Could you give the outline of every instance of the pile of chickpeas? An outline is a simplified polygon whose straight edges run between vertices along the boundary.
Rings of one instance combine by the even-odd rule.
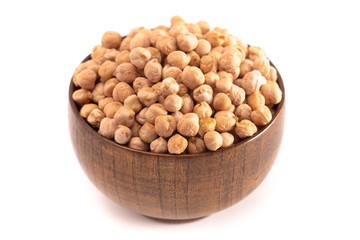
[[[282,100],[282,92],[277,83],[277,70],[271,66],[264,50],[256,46],[250,46],[224,29],[217,27],[211,30],[207,22],[187,23],[179,16],[173,16],[170,27],[161,25],[149,30],[143,27],[134,28],[125,38],[116,32],[110,31],[104,33],[101,40],[102,44],[94,47],[91,53],[91,59],[80,64],[73,74],[72,81],[77,88],[71,96],[80,108],[80,115],[103,136],[116,142],[134,149],[159,153],[181,154],[186,153],[192,154],[218,150],[229,146],[255,134],[259,129],[270,122],[275,111],[274,107]]]

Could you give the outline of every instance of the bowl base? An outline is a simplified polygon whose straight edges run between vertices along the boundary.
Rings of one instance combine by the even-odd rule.
[[[201,219],[208,217],[209,216],[197,217],[199,218],[185,219],[165,219],[157,218],[153,217],[145,216],[146,217],[153,220],[160,222],[171,224],[177,224],[188,223],[200,220]]]

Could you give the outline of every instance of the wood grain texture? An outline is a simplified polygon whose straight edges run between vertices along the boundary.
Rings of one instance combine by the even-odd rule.
[[[283,99],[278,106],[272,121],[254,136],[228,148],[201,154],[171,155],[137,151],[120,145],[101,136],[82,119],[78,109],[71,96],[74,90],[74,85],[70,83],[69,96],[69,128],[74,150],[81,166],[88,177],[98,189],[111,199],[126,208],[147,216],[161,219],[182,220],[200,218],[229,207],[238,202],[254,190],[263,180],[271,169],[280,147],[283,133],[285,117],[285,93],[282,78],[278,72],[278,83],[283,92]]]

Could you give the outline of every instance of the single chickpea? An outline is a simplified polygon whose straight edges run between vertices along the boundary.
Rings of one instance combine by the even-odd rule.
[[[164,37],[160,37],[156,43],[156,48],[162,53],[165,55],[167,55],[172,52],[178,49],[177,48],[176,40],[174,37],[168,36],[162,36]]]
[[[212,113],[213,113],[212,109],[208,103],[204,102],[200,102],[194,106],[193,112],[197,114],[199,118],[199,119],[211,117]]]
[[[245,119],[244,119],[239,122],[236,123],[235,132],[237,134],[239,138],[244,138],[253,136],[257,131],[257,128],[255,124],[249,120]]]
[[[157,49],[153,47],[147,47],[149,48],[145,48],[151,53],[151,57],[150,60],[155,59],[157,59],[160,64],[162,61],[162,56],[161,52]]]
[[[120,51],[116,49],[106,49],[103,62],[107,60],[115,61],[116,56],[120,53]]]
[[[217,92],[228,93],[231,89],[233,86],[232,80],[228,78],[220,78],[219,80],[215,82],[215,89]]]
[[[266,55],[265,51],[261,48],[256,46],[249,46],[248,49],[248,56],[251,61],[255,61],[258,57],[266,56]]]
[[[204,84],[203,84],[198,87],[194,89],[193,93],[193,97],[195,101],[200,102],[205,102],[209,104],[211,104],[213,101],[213,90],[210,85]]]
[[[150,87],[142,87],[138,92],[137,96],[140,102],[146,106],[148,107],[152,105],[158,101],[159,96],[157,92],[157,91]]]
[[[225,93],[220,93],[222,92],[218,93],[217,93],[214,98],[213,106],[216,111],[225,111],[230,109],[231,105],[232,105],[231,100]]]
[[[147,123],[146,123],[140,128],[139,132],[139,136],[141,139],[142,140],[147,143],[150,143],[155,140],[158,136],[156,132],[155,133],[155,128],[153,124]]]
[[[175,79],[170,77],[165,79],[164,79],[161,84],[160,89],[161,94],[166,97],[172,94],[177,94],[179,90],[179,86]]]
[[[190,61],[190,57],[186,55],[183,51],[174,51],[168,54],[170,55],[167,56],[167,60],[170,65],[178,68],[182,70],[188,65]]]
[[[208,117],[206,118],[201,118],[199,121],[199,130],[198,134],[201,136],[204,136],[205,133],[212,131],[214,131],[216,126],[216,120],[214,118]]]
[[[152,84],[147,78],[141,77],[139,77],[135,79],[133,83],[133,88],[136,94],[137,93],[138,93],[141,88],[146,87],[151,87],[152,85]]]
[[[186,94],[182,96],[181,97],[183,101],[183,105],[181,109],[179,110],[184,114],[192,112],[194,107],[194,103],[190,95],[188,94]]]
[[[162,137],[160,137],[151,142],[150,147],[151,152],[160,153],[167,153],[168,150],[167,145],[167,140]]]
[[[177,43],[178,48],[183,51],[185,52],[189,52],[193,50],[197,47],[198,43],[198,40],[196,36],[192,33],[186,33],[188,34],[179,35],[176,37]]]
[[[179,86],[179,90],[177,94],[180,96],[183,96],[188,93],[188,89],[185,84],[180,83]]]
[[[199,118],[197,114],[193,113],[187,113],[179,120],[177,126],[177,130],[181,135],[189,137],[196,136],[199,130]]]
[[[119,50],[121,51],[128,50],[129,52],[130,48],[130,42],[132,39],[132,37],[128,36],[122,40],[120,46]]]
[[[277,80],[277,72],[276,68],[272,67],[271,65],[270,68],[268,76],[265,78],[269,81],[272,81],[276,82]]]
[[[220,71],[217,73],[219,77],[219,79],[225,79],[232,80],[232,74],[228,72],[224,71]]]
[[[130,55],[129,55],[131,63],[136,67],[139,69],[144,69],[144,68],[146,64],[150,59],[151,57],[151,53],[147,49],[140,47],[136,47],[130,51]]]
[[[267,106],[263,105],[259,105],[251,114],[251,119],[257,127],[258,126],[263,126],[267,124],[271,121],[272,117],[272,116],[271,112]]]
[[[239,57],[242,63],[243,59],[244,61],[246,56],[244,51],[241,47],[233,45],[229,45],[229,46],[224,47],[223,52],[223,54],[228,53],[237,55],[237,57]]]
[[[112,139],[114,136],[115,131],[117,127],[117,124],[114,119],[108,118],[106,117],[101,120],[98,132],[101,135],[109,139]]]
[[[198,42],[198,44],[195,50],[196,53],[201,57],[210,53],[211,49],[211,45],[208,41],[204,39],[200,39]]]
[[[96,73],[92,70],[88,69],[86,69],[77,74],[76,79],[78,85],[82,88],[87,90],[91,90],[94,89],[97,77]]]
[[[154,29],[159,29],[165,31],[167,33],[169,29],[170,28],[164,25],[159,25],[154,28],[152,29],[156,30]]]
[[[156,91],[156,93],[160,95],[161,94],[161,90],[160,90],[162,83],[163,82],[158,82],[154,84],[150,87],[155,91]]]
[[[218,63],[216,59],[213,57],[209,55],[204,55],[206,56],[202,56],[200,60],[200,69],[201,69],[203,73],[213,72],[217,72],[218,67]]]
[[[169,35],[175,38],[180,35],[188,34],[189,32],[184,23],[179,22],[177,23],[176,23],[172,26],[171,27],[168,32]]]
[[[200,21],[196,24],[199,25],[200,28],[202,32],[202,34],[206,34],[210,29],[210,27],[208,23],[209,22],[204,21]]]
[[[135,121],[133,126],[131,127],[131,131],[132,135],[130,136],[135,137],[139,137],[139,134],[140,128],[143,126],[141,125],[136,121]]]
[[[129,47],[130,47],[130,50],[135,49],[133,48],[141,47],[145,48],[150,47],[150,41],[147,35],[143,33],[139,32],[131,39]]]
[[[120,102],[111,102],[107,104],[106,104],[103,110],[104,113],[106,117],[110,118],[114,118],[114,116],[118,109],[123,106]]]
[[[168,112],[162,104],[157,103],[152,105],[151,105],[146,112],[145,115],[147,122],[154,124],[155,122],[156,117],[160,115],[167,115]]]
[[[122,125],[118,125],[116,131],[115,129],[114,138],[115,142],[119,143],[120,144],[127,144],[132,136],[132,132],[130,128],[127,127]]]
[[[267,81],[266,84],[262,85],[260,89],[261,92],[265,99],[265,104],[272,107],[273,105],[277,104],[281,101],[282,97],[282,92],[277,82],[273,81]]]
[[[201,59],[199,55],[194,51],[189,51],[191,52],[187,53],[187,55],[190,59],[189,64],[187,65],[197,67],[199,68],[200,67],[200,63]]]
[[[254,111],[258,106],[262,105],[265,105],[265,99],[263,95],[262,95],[260,91],[256,91],[250,95],[247,96],[247,103]]]
[[[222,144],[221,148],[229,147],[229,146],[233,145],[234,141],[234,135],[228,132],[223,132],[220,134],[222,138]]]
[[[199,68],[196,67],[186,66],[183,71],[181,80],[189,89],[194,90],[194,89],[202,84],[204,84],[205,80],[204,74],[202,72]]]
[[[171,20],[171,26],[175,25],[175,24],[180,22],[181,23],[185,23],[185,20],[179,16],[176,15],[176,16],[171,17],[170,22]]]
[[[170,77],[173,78],[179,83],[181,82],[181,78],[182,70],[176,67],[169,65],[165,65],[162,70],[162,78],[165,79]]]
[[[209,85],[210,86],[214,89],[216,88],[215,82],[219,80],[219,77],[217,73],[211,72],[209,72],[204,75],[205,79],[205,84]]]
[[[144,142],[145,141],[142,141],[140,137],[132,137],[129,142],[128,144],[128,148],[129,147],[136,150],[143,151],[148,151],[149,149],[149,144]]]
[[[237,44],[236,37],[231,34],[228,34],[228,35],[223,44],[224,47],[229,46],[233,46]]]
[[[128,63],[132,62],[130,60],[130,51],[128,50],[124,50],[122,51],[116,56],[115,61],[116,65],[119,65],[123,63]]]
[[[211,56],[217,60],[218,63],[220,60],[221,55],[222,57],[222,47],[215,47],[217,48],[213,48],[208,55]]]
[[[240,87],[244,89],[247,95],[249,95],[258,90],[259,90],[262,85],[266,83],[266,79],[260,75],[262,74],[257,70],[253,70],[253,71],[247,73],[244,77],[240,82]]]
[[[222,33],[213,30],[206,33],[205,36],[206,40],[210,43],[212,48],[222,45],[225,39],[225,35]]]
[[[216,128],[215,126],[216,131],[223,132],[227,132],[231,131],[235,128],[236,120],[237,122],[237,117],[232,113],[228,111],[218,111],[214,116],[214,117],[216,121]]]
[[[88,60],[88,61],[81,63],[74,72],[73,75],[72,79],[74,84],[78,87],[80,85],[77,82],[77,75],[84,70],[88,69],[93,71],[97,74],[100,67],[100,65],[96,62],[98,61],[92,60]]]
[[[202,35],[202,31],[199,25],[198,25],[194,23],[185,23],[185,25],[189,32],[197,35],[198,34]]]
[[[148,107],[146,107],[142,109],[136,116],[136,120],[139,124],[143,125],[147,122],[146,117],[146,113],[148,109]]]
[[[165,99],[163,104],[167,111],[171,112],[175,112],[180,110],[181,109],[183,105],[183,101],[181,97],[176,94],[172,94],[168,96]]]
[[[228,72],[232,75],[232,80],[234,81],[235,80],[239,77],[240,73],[240,67],[238,67],[232,71]]]
[[[114,73],[114,74],[119,81],[122,82],[131,83],[136,79],[138,75],[136,67],[133,64],[129,63],[123,63],[119,65],[118,65]]]
[[[142,105],[139,100],[137,96],[135,95],[131,95],[127,97],[124,101],[124,106],[126,106],[130,108],[136,113],[140,112],[141,108],[142,110]]]
[[[242,78],[249,72],[253,70],[253,62],[249,59],[243,59],[245,60],[241,62],[240,67],[240,77]]]
[[[92,100],[96,103],[98,103],[98,101],[104,98],[105,98],[104,91],[104,83],[100,82],[98,83],[97,83],[92,91]]]
[[[100,45],[95,45],[97,46],[94,46],[91,53],[91,57],[92,59],[97,61],[101,63],[100,64],[104,62],[105,60],[106,62],[106,58],[105,56],[107,48],[104,47]]]
[[[238,86],[234,84],[233,84],[230,90],[226,93],[229,97],[231,101],[235,106],[239,106],[241,104],[245,101],[246,95],[245,90]]]
[[[235,109],[236,109],[235,105],[232,104],[231,107],[226,111],[232,112],[230,113],[235,113]]]
[[[129,127],[130,127],[134,124],[135,118],[135,113],[131,108],[123,106],[121,106],[116,112],[114,116],[114,120],[115,120],[117,124],[122,125]]]
[[[181,118],[182,118],[184,114],[182,112],[178,111],[174,112],[172,112],[171,115],[175,118],[176,122],[177,124],[178,122]]]
[[[179,154],[183,153],[186,149],[188,145],[188,141],[183,137],[179,134],[175,134],[169,139],[167,145],[169,153],[174,154]]]
[[[220,57],[219,62],[219,70],[222,71],[231,72],[235,70],[236,68],[240,67],[241,62],[241,58],[238,55],[231,52],[226,52]]]
[[[102,37],[102,41],[101,39],[102,45],[106,48],[119,48],[122,38],[122,37],[119,33],[112,31],[106,31]]]
[[[201,138],[197,137],[190,137],[188,141],[188,145],[187,150],[189,154],[191,154],[202,153],[206,151],[206,147],[204,142]]]
[[[93,109],[98,108],[98,105],[91,103],[87,104],[86,104],[82,106],[80,112],[80,116],[84,118],[87,118],[89,114],[90,114]]]
[[[92,126],[99,129],[100,123],[105,116],[103,112],[100,109],[96,108],[91,111],[87,118],[87,122]]]
[[[207,149],[211,151],[215,151],[221,147],[223,143],[222,137],[221,136],[219,132],[215,131],[209,131],[211,132],[207,132],[204,136],[204,141]]]
[[[150,82],[155,83],[159,81],[160,81],[162,74],[162,65],[159,63],[157,59],[151,59],[145,66],[144,71],[144,75],[148,78]]]
[[[107,80],[111,78],[112,78],[113,74],[116,69],[117,66],[116,63],[108,60],[101,65],[98,71],[99,75],[102,79]]]
[[[137,34],[143,29],[145,28],[141,26],[140,27],[136,27],[132,29],[131,30],[128,34],[127,37],[131,37],[132,38]]]
[[[118,83],[119,83],[117,79],[116,78],[112,78],[108,80],[107,80],[104,85],[104,95],[108,97],[112,96],[113,90]]]
[[[251,120],[251,116],[252,108],[247,104],[244,103],[240,105],[236,108],[235,113],[235,115],[240,121],[244,119]]]
[[[112,94],[115,101],[118,101],[123,103],[126,98],[131,95],[135,94],[135,93],[133,89],[128,83],[124,82],[119,82],[115,87]]]
[[[98,105],[99,109],[103,111],[105,106],[109,103],[111,102],[115,102],[114,101],[112,97],[106,97],[106,98],[99,100]]]
[[[72,95],[73,100],[77,103],[77,104],[82,105],[86,104],[90,102],[92,98],[92,93],[89,91],[85,89],[79,89],[75,91],[74,91]]]
[[[269,73],[270,69],[270,63],[268,58],[264,56],[261,56],[256,59],[253,64],[253,69],[256,70],[260,71],[263,77],[267,77]]]
[[[174,117],[170,115],[160,115],[155,118],[155,131],[160,137],[167,138],[171,136],[176,129],[177,127],[177,123]]]
[[[164,36],[168,36],[167,31],[166,31],[162,29],[155,29],[151,30],[149,37],[150,42],[152,46],[156,46],[156,44],[159,38],[163,37]]]

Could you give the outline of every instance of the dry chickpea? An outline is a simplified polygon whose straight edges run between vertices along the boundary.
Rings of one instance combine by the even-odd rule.
[[[114,116],[117,110],[122,106],[124,106],[119,102],[111,102],[107,104],[106,104],[103,110],[104,113],[106,117],[110,118],[114,118]]]
[[[160,137],[167,138],[171,136],[176,129],[177,127],[177,123],[174,117],[170,115],[160,115],[155,118],[155,131]]]
[[[180,22],[181,23],[185,23],[185,21],[182,17],[178,16],[175,16],[171,17],[170,23],[171,21],[171,26],[175,25],[175,24]]]
[[[144,71],[144,75],[148,78],[150,82],[155,83],[159,81],[160,81],[162,74],[162,67],[160,63],[159,63],[157,59],[151,59],[145,66]]]
[[[152,105],[151,105],[146,112],[145,115],[147,122],[154,124],[155,122],[156,117],[160,115],[167,115],[168,112],[162,104],[157,103]]]
[[[210,85],[204,84],[203,84],[198,87],[194,89],[193,93],[193,97],[195,101],[200,102],[205,102],[209,104],[211,104],[213,101],[213,90]]]
[[[88,69],[86,69],[77,74],[76,79],[78,85],[82,88],[87,90],[91,90],[94,89],[97,77],[96,73],[92,70]]]
[[[183,101],[183,105],[181,109],[179,110],[184,114],[192,112],[194,107],[194,103],[192,99],[189,94],[186,94],[182,96],[181,97]]]
[[[168,32],[169,35],[175,38],[180,35],[186,34],[190,33],[189,32],[184,23],[178,22],[176,23],[172,26],[171,27]]]
[[[74,84],[78,87],[80,85],[77,82],[77,75],[84,70],[88,69],[93,71],[97,74],[100,67],[96,60],[88,60],[88,61],[81,63],[74,72],[73,75],[72,79]]]
[[[277,71],[274,67],[270,66],[270,68],[268,76],[266,77],[268,81],[272,81],[276,82],[277,80]]]
[[[117,66],[116,63],[109,60],[107,60],[101,65],[98,71],[99,75],[103,80],[107,80],[111,78],[112,78],[113,74],[116,69]]]
[[[198,40],[196,36],[192,33],[186,33],[188,34],[183,34],[179,35],[176,37],[177,43],[178,48],[183,51],[185,52],[189,52],[193,50],[197,47],[198,43]]]
[[[267,124],[271,121],[272,117],[272,116],[271,112],[267,106],[263,105],[259,105],[251,114],[251,119],[257,127],[258,126],[263,126]]]
[[[227,111],[234,113],[235,113],[235,109],[236,109],[235,105],[232,104],[231,106]]]
[[[247,104],[243,104],[239,105],[236,109],[235,112],[236,118],[237,116],[239,120],[248,119],[246,120],[251,120],[251,116],[252,108]]]
[[[188,65],[190,61],[190,57],[186,55],[183,51],[174,51],[168,54],[170,55],[167,56],[167,60],[170,65],[178,68],[182,70]]]
[[[245,90],[240,87],[236,85],[233,84],[230,90],[226,93],[229,97],[230,98],[232,103],[236,106],[240,105],[241,104],[245,101],[246,95]]]
[[[162,29],[155,29],[151,30],[149,37],[150,42],[152,46],[156,46],[156,44],[159,38],[163,37],[164,36],[168,36],[167,31],[166,31]]]
[[[198,34],[202,35],[202,31],[199,25],[194,23],[185,23],[185,25],[189,32],[194,34]]]
[[[189,89],[194,90],[194,89],[202,84],[204,84],[205,80],[204,74],[202,72],[199,68],[195,67],[188,66],[184,68],[181,79],[182,81]]]
[[[131,37],[132,38],[137,34],[143,29],[145,28],[141,26],[140,27],[136,27],[132,29],[131,30],[128,34],[127,37]]]
[[[222,51],[219,50],[222,50],[222,47],[217,47],[213,49],[212,49],[208,55],[211,56],[217,60],[218,63],[220,60],[221,55],[222,57]]]
[[[199,119],[211,117],[213,111],[209,104],[205,102],[201,102],[194,106],[193,112],[197,114],[199,118]]]
[[[217,93],[214,98],[213,106],[216,111],[226,111],[230,109],[231,105],[232,105],[231,100],[225,93],[220,93],[222,92],[218,93]]]
[[[198,44],[195,50],[196,53],[201,57],[208,54],[211,50],[211,46],[209,42],[208,41],[204,39],[200,39],[198,42]]]
[[[128,83],[124,82],[119,82],[115,87],[113,90],[113,99],[116,101],[122,102],[123,103],[126,98],[131,95],[135,94],[134,90],[133,89]]]
[[[140,47],[136,47],[130,51],[130,55],[129,55],[131,63],[136,67],[139,69],[144,69],[144,68],[146,64],[150,59],[151,57],[151,53],[147,49]]]
[[[216,88],[215,82],[219,80],[219,77],[217,73],[211,72],[209,72],[204,75],[205,79],[205,84],[209,85],[210,86],[214,89]]]
[[[128,63],[132,62],[130,60],[130,51],[126,50],[121,51],[116,57],[115,60],[116,65],[119,65],[123,63]]]
[[[206,151],[206,147],[204,142],[201,138],[197,137],[190,137],[188,141],[188,145],[187,150],[189,154],[193,154],[205,152]]]
[[[158,82],[154,84],[153,84],[151,88],[157,92],[157,94],[161,94],[160,87],[161,89],[162,82]]]
[[[198,134],[199,126],[199,118],[197,114],[193,113],[187,113],[179,120],[177,126],[177,130],[181,135],[189,137],[196,136],[197,132]]]
[[[229,147],[229,146],[233,145],[234,141],[234,135],[228,132],[223,132],[220,134],[222,138],[222,144],[221,148]]]
[[[176,67],[169,65],[165,65],[162,70],[162,78],[165,79],[170,77],[175,79],[179,84],[181,80],[181,78],[182,70]]]
[[[201,136],[202,136],[206,133],[212,131],[214,131],[216,126],[216,120],[214,118],[208,117],[206,118],[201,118],[199,121],[199,130],[198,134]]]
[[[150,146],[150,150],[153,152],[158,153],[167,153],[168,150],[167,145],[167,140],[162,137],[160,137],[151,142]]]
[[[138,47],[142,47],[145,48],[150,47],[150,41],[148,37],[145,33],[139,32],[130,40],[130,46],[129,44],[130,50],[131,50]]]
[[[72,96],[73,99],[77,104],[82,105],[86,104],[90,102],[92,98],[92,93],[89,91],[85,89],[79,89],[73,92]]]
[[[215,87],[216,87],[215,89],[217,92],[228,93],[231,89],[233,86],[232,80],[228,78],[220,78],[219,80],[215,82]]]
[[[199,25],[200,28],[202,32],[202,34],[206,34],[210,29],[210,27],[208,23],[209,22],[204,21],[200,21],[196,24]]]
[[[114,73],[114,74],[119,81],[122,82],[131,83],[136,79],[138,75],[136,67],[133,64],[129,63],[123,63],[119,65],[118,65]]]
[[[103,111],[105,106],[109,103],[111,102],[115,102],[114,101],[112,97],[106,97],[106,98],[99,100],[98,105],[99,109]]]
[[[247,95],[249,95],[256,91],[260,89],[261,85],[262,85],[266,83],[266,79],[260,75],[262,74],[257,70],[253,70],[253,71],[247,73],[244,77],[240,82],[240,87],[244,89]]]
[[[232,80],[232,74],[228,72],[224,71],[220,71],[217,73],[219,77],[219,79],[225,79]]]
[[[192,52],[187,53],[187,55],[190,59],[189,64],[187,65],[191,66],[200,67],[200,56],[194,51],[190,51]]]
[[[122,38],[122,37],[119,33],[112,31],[106,31],[102,37],[102,41],[101,39],[102,45],[106,48],[119,48]]]
[[[176,94],[172,94],[168,96],[165,99],[163,104],[167,111],[171,112],[175,112],[180,110],[181,109],[183,105],[183,101],[181,97]]]
[[[180,83],[179,85],[179,89],[178,94],[179,96],[183,96],[188,93],[188,89],[184,84]]]
[[[132,39],[132,37],[128,36],[122,40],[120,46],[119,50],[121,51],[126,50],[128,50],[129,52],[130,48],[130,42]]]
[[[115,142],[119,143],[120,144],[127,144],[132,136],[132,131],[127,127],[122,125],[118,125],[116,131],[115,129],[114,138]]]
[[[269,73],[270,69],[270,63],[268,58],[264,56],[261,56],[256,59],[253,64],[253,69],[256,70],[260,71],[263,77],[267,77]]]
[[[182,112],[178,111],[174,112],[172,112],[171,115],[175,118],[176,122],[177,124],[178,122],[181,118],[182,118],[184,114]]]
[[[211,151],[215,151],[221,147],[223,143],[222,137],[221,136],[219,132],[215,131],[209,131],[211,132],[207,132],[204,136],[204,141],[207,149]]]
[[[278,82],[272,81],[267,81],[266,84],[262,85],[260,89],[261,92],[264,97],[265,101],[265,104],[272,107],[273,105],[277,104],[281,101],[282,97],[282,92],[280,88],[277,83]]]
[[[145,48],[151,53],[151,57],[150,60],[155,59],[157,59],[160,64],[162,61],[162,56],[161,52],[157,49],[153,47],[147,47],[149,48]]]
[[[235,70],[239,67],[240,67],[241,62],[241,58],[236,54],[235,54],[232,52],[226,52],[220,57],[219,62],[219,70],[222,71],[231,72]]]
[[[204,55],[206,56],[202,56],[200,60],[200,69],[201,69],[203,73],[213,72],[217,72],[218,67],[218,63],[216,59],[213,57],[209,55]]]
[[[231,131],[235,128],[236,120],[237,122],[237,117],[232,113],[228,111],[218,111],[214,116],[214,117],[216,121],[216,128],[215,126],[216,131],[223,132],[227,132]]]
[[[108,96],[112,96],[113,90],[118,83],[119,83],[117,79],[116,78],[112,78],[108,80],[107,80],[104,85],[104,95],[110,97]]]
[[[244,138],[252,136],[257,132],[257,128],[255,124],[249,120],[245,119],[238,122],[236,123],[235,132],[240,138]]]
[[[157,91],[150,87],[142,87],[138,92],[137,96],[140,102],[146,106],[148,107],[152,105],[158,101],[159,96],[157,92]]]
[[[261,48],[256,46],[251,46],[249,47],[248,48],[248,56],[250,60],[254,61],[259,57],[266,56],[266,55],[265,51]]]
[[[117,124],[114,119],[108,118],[106,117],[101,120],[98,132],[101,135],[109,139],[112,139],[114,136],[115,131],[117,127]]]
[[[92,59],[97,61],[101,63],[100,64],[104,62],[106,59],[105,55],[106,53],[107,48],[106,50],[106,48],[100,45],[95,45],[97,46],[94,46],[91,53],[91,57]]]
[[[104,98],[105,98],[104,91],[104,83],[100,82],[96,84],[92,92],[92,100],[96,103],[98,103],[98,101]]]
[[[186,149],[188,144],[188,141],[183,137],[179,134],[175,134],[169,139],[167,145],[169,153],[174,154],[179,154],[183,153]]]
[[[142,110],[142,105],[139,100],[137,96],[135,95],[131,95],[127,97],[124,101],[124,106],[126,106],[130,108],[136,113],[140,112],[141,108]]]
[[[253,70],[253,62],[249,59],[243,59],[245,60],[241,62],[240,67],[240,77],[242,78],[249,72]]]
[[[263,95],[262,95],[260,91],[256,91],[250,95],[248,95],[247,99],[247,103],[254,111],[258,106],[262,105],[265,105],[265,99]]]
[[[146,117],[146,113],[148,109],[148,107],[146,107],[142,109],[136,116],[136,120],[139,124],[143,125],[147,122]]]
[[[129,142],[128,146],[133,149],[141,151],[148,151],[149,149],[149,144],[148,144],[143,141],[142,141],[140,137],[132,137]]]
[[[90,103],[88,104],[83,105],[80,111],[80,115],[84,118],[87,118],[89,114],[90,114],[93,109],[98,108],[98,106],[99,105]]]
[[[160,89],[161,94],[165,97],[170,95],[173,94],[177,94],[179,90],[179,86],[175,79],[170,77],[165,79],[164,79],[161,84]]]
[[[105,116],[103,112],[100,109],[96,108],[91,111],[87,118],[87,122],[92,126],[98,128],[100,125],[100,123]]]
[[[139,77],[135,79],[133,83],[133,88],[135,91],[135,93],[138,93],[141,88],[146,87],[151,87],[152,85],[152,83],[146,78],[143,77]]]
[[[210,43],[212,48],[222,45],[225,39],[225,35],[222,33],[213,30],[206,33],[205,36],[206,40]]]
[[[136,121],[135,121],[133,126],[131,128],[131,134],[132,132],[131,136],[134,137],[139,137],[139,134],[140,128],[143,126],[141,125]]]
[[[106,49],[103,62],[107,60],[115,61],[116,56],[120,53],[119,52],[117,49]]]
[[[150,143],[155,140],[158,136],[156,132],[155,133],[155,128],[153,124],[147,123],[146,123],[140,128],[139,132],[139,136],[141,139],[142,140],[147,143]]]
[[[116,112],[114,116],[114,120],[115,120],[117,124],[122,125],[129,127],[130,127],[134,124],[135,118],[135,112],[130,108],[125,106],[121,106]]]
[[[178,49],[177,48],[176,40],[174,37],[168,36],[162,36],[164,37],[160,37],[156,43],[156,48],[162,53],[166,55],[170,54],[169,53],[174,51]]]

